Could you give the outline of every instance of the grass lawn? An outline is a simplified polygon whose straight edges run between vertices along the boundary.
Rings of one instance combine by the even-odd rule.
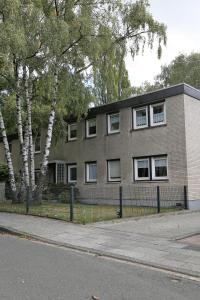
[[[117,212],[119,207],[112,205],[93,205],[79,204],[75,204],[74,209],[74,222],[83,224],[100,221],[116,219],[117,217]],[[40,216],[69,221],[70,215],[70,209],[69,204],[59,203],[44,203],[40,205],[30,207],[29,212],[30,215]],[[150,207],[133,207],[127,206],[123,208],[123,217],[133,217],[154,214],[157,212],[156,208]],[[0,202],[0,212],[11,212],[21,214],[26,214],[26,204],[13,204],[8,201],[6,202]],[[161,209],[161,212],[175,210],[173,209]]]

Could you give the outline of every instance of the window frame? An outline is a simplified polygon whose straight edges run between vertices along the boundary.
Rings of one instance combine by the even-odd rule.
[[[138,129],[147,128],[149,127],[149,111],[148,106],[141,106],[143,107],[133,108],[133,129],[138,130]],[[136,121],[137,117],[136,116],[137,111],[143,110],[144,108],[146,111],[146,124],[147,125],[137,126]]]
[[[88,161],[90,162],[85,162],[85,182],[88,183],[97,183],[97,161]],[[96,165],[96,179],[90,179],[89,176],[89,166],[91,165]]]
[[[75,163],[71,164],[67,164],[67,183],[71,184],[72,183],[77,183],[77,164]],[[76,180],[71,180],[70,177],[70,169],[72,168],[76,168]]]
[[[78,129],[77,124],[76,122],[74,123],[68,124],[68,141],[73,141],[77,140],[77,127]],[[74,126],[72,125],[76,125],[76,137],[71,138],[71,126]]]
[[[148,157],[141,157],[139,158],[134,158],[134,180],[137,181],[150,181],[151,179],[151,169],[150,158]],[[138,161],[144,161],[144,160],[148,161],[148,170],[149,176],[147,177],[142,177],[142,178],[138,176]]]
[[[162,155],[160,156],[155,156],[151,157],[152,172],[151,173],[152,179],[153,181],[158,180],[167,180],[169,179],[168,174],[168,157],[165,155],[166,156]],[[157,177],[155,175],[155,160],[158,159],[164,159],[166,160],[167,176]]]
[[[35,137],[34,144],[34,153],[36,154],[41,153],[41,135],[39,134]],[[35,150],[36,140],[39,139],[39,147],[40,149],[39,150]]]
[[[86,138],[96,137],[97,135],[97,125],[96,116],[95,118],[87,119],[86,122]],[[89,124],[91,120],[95,120],[96,126],[96,133],[94,134],[90,134],[89,131],[89,127],[90,129]]]
[[[121,182],[121,160],[119,159],[109,159],[111,160],[107,160],[107,181],[110,182]],[[111,179],[110,174],[110,162],[115,162],[113,161],[118,161],[120,165],[120,177],[116,177],[116,179]]]
[[[107,114],[107,132],[108,134],[112,134],[119,133],[120,131],[120,112],[114,112],[116,113],[111,113]],[[115,116],[113,115],[118,115],[119,117],[119,129],[115,130],[111,130],[111,116]]]
[[[153,104],[150,105],[150,126],[153,127],[154,127],[166,124],[166,102],[162,101],[164,102],[160,102]],[[163,105],[164,109],[164,121],[156,123],[154,123],[153,118],[153,108],[157,106],[161,106],[159,105]]]
[[[66,179],[65,178],[65,171],[66,173],[65,168],[65,163],[63,162],[59,162],[57,163],[56,164],[56,183],[58,184],[62,183],[61,184],[63,183],[64,184]],[[59,181],[61,180],[58,180],[59,175],[58,177],[59,174],[62,175],[63,178],[60,178],[63,180]],[[62,170],[60,169],[61,170],[60,174],[58,171],[60,166],[62,166],[63,169]]]

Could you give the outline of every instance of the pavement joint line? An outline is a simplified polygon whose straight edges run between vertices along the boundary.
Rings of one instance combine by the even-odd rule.
[[[182,278],[188,279],[193,281],[200,282],[200,275],[197,275],[196,272],[188,272],[188,270],[180,270],[179,268],[173,267],[174,268],[167,267],[163,265],[154,263],[150,263],[145,261],[133,258],[123,255],[114,254],[106,251],[97,250],[97,249],[80,246],[73,245],[73,244],[58,242],[50,239],[44,238],[40,236],[17,230],[11,227],[3,226],[0,225],[0,232],[3,232],[8,234],[17,236],[23,238],[29,238],[34,241],[38,241],[43,243],[46,244],[52,245],[82,252],[82,253],[93,254],[100,257],[104,257],[110,259],[114,259],[118,261],[129,263],[139,266],[152,268],[152,269],[166,273],[167,272],[172,274],[177,277]]]

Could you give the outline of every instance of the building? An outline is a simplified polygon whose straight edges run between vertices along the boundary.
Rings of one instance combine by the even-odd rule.
[[[78,189],[105,188],[109,186],[124,185],[151,186],[162,185],[187,186],[188,192],[189,208],[194,209],[200,208],[200,91],[186,84],[181,84],[171,87],[102,106],[91,108],[88,112],[87,118],[77,123],[71,121],[68,126],[68,136],[52,146],[49,162],[49,182],[64,183],[76,184]],[[44,145],[44,132],[37,139],[35,157],[37,170],[41,157],[41,152]],[[19,148],[16,140],[12,140],[12,151],[15,168],[20,169],[18,156]],[[5,157],[1,148],[0,161]]]

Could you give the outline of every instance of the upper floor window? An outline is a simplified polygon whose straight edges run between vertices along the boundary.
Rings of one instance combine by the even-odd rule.
[[[71,141],[76,140],[77,138],[77,124],[75,123],[71,124],[69,124],[68,127],[68,140]]]
[[[40,134],[38,134],[35,139],[34,148],[35,146],[35,153],[40,153],[41,151],[41,138]]]
[[[147,107],[143,107],[143,108],[134,109],[133,112],[134,128],[135,129],[143,128],[148,127],[148,109]]]
[[[150,106],[151,116],[151,126],[155,126],[163,124],[167,123],[166,122],[166,112],[165,103],[157,103],[159,104],[155,104]]]
[[[97,180],[97,163],[95,162],[89,162],[87,163],[86,164],[86,182],[96,182]]]
[[[120,181],[121,179],[121,172],[120,159],[115,159],[117,160],[110,160],[106,163],[108,163],[108,181]]]
[[[116,133],[119,132],[120,128],[120,115],[119,113],[115,113],[113,114],[109,114],[108,117],[108,134]]]
[[[90,119],[86,121],[86,137],[92,137],[96,136],[96,118],[92,118],[94,119]]]
[[[75,164],[70,164],[72,165],[68,165],[68,170],[67,168],[68,177],[67,175],[68,181],[68,183],[76,183],[77,179],[77,165]]]

